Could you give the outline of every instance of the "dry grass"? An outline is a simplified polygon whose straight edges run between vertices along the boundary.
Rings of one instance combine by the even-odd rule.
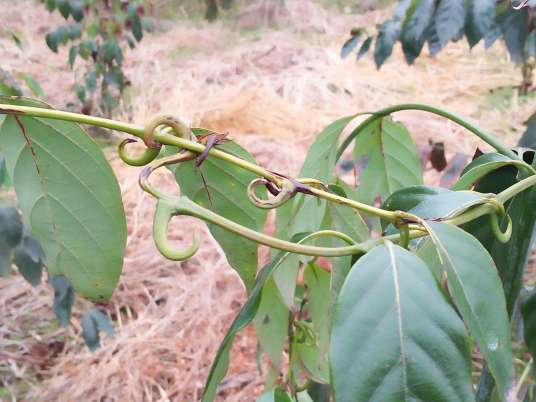
[[[372,111],[395,103],[418,102],[440,105],[472,119],[510,144],[514,145],[524,121],[536,107],[535,99],[509,98],[510,106],[502,110],[491,107],[489,90],[517,84],[519,72],[506,60],[500,45],[487,52],[477,47],[471,55],[464,44],[450,44],[437,60],[424,57],[413,67],[405,66],[400,51],[378,72],[369,57],[358,63],[350,59],[341,61],[337,52],[350,26],[357,24],[372,26],[382,20],[382,13],[371,12],[361,18],[334,14],[309,1],[288,2],[289,8],[280,17],[284,28],[276,30],[250,25],[255,5],[232,21],[196,25],[185,22],[169,24],[167,31],[146,37],[139,48],[127,55],[126,71],[133,84],[129,103],[116,117],[141,123],[157,112],[170,111],[194,124],[228,132],[253,153],[261,165],[295,174],[313,137],[325,124],[338,117],[362,111]],[[181,244],[187,244],[194,226],[202,231],[204,242],[199,254],[185,263],[172,263],[159,256],[150,237],[153,202],[136,185],[138,170],[112,161],[121,185],[128,219],[129,239],[122,280],[108,308],[117,325],[117,336],[95,353],[89,353],[81,343],[79,316],[87,304],[79,301],[71,330],[57,329],[50,307],[52,294],[45,285],[32,289],[17,276],[0,280],[0,374],[6,391],[21,400],[56,401],[187,401],[198,399],[212,359],[228,325],[244,300],[244,291],[219,248],[200,222],[181,218],[173,227],[171,235]],[[11,2],[0,0],[0,20],[23,34],[25,49],[21,54],[7,38],[0,38],[3,68],[33,73],[43,86],[48,102],[61,107],[74,98],[69,89],[73,79],[65,63],[65,50],[54,56],[41,39],[43,32],[63,22],[60,17],[51,16],[33,1]],[[255,365],[256,340],[251,331],[245,331],[235,342],[231,371],[219,399],[229,401],[251,401],[262,387]],[[459,152],[471,155],[478,142],[457,126],[423,113],[405,112],[396,116],[407,124],[421,146],[431,139],[445,142],[449,155]],[[173,189],[172,180],[163,174],[159,184]],[[437,180],[437,176],[427,172],[428,180]]]

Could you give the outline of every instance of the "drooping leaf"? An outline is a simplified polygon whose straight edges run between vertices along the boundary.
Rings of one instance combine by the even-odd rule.
[[[432,25],[431,23],[427,32],[427,39],[429,51],[431,56],[434,57],[442,50],[444,46],[441,42],[438,33],[437,29],[436,24],[432,23]]]
[[[100,336],[99,332],[105,332],[108,337],[113,337],[115,333],[112,324],[107,316],[97,308],[95,307],[85,313],[82,319],[82,334],[86,344],[91,351],[94,351],[100,347]]]
[[[0,69],[0,95],[9,96],[22,96],[22,91],[17,83],[11,74],[1,68]]]
[[[536,358],[536,292],[533,292],[524,302],[521,309],[523,317],[524,329],[524,335],[525,343],[529,351],[534,358]]]
[[[501,282],[493,260],[485,248],[472,236],[456,226],[444,223],[428,223],[430,236],[436,248],[442,270],[446,273],[449,290],[454,301],[470,332],[477,342],[484,357],[498,385],[500,395],[504,398],[512,385],[513,377],[512,355],[509,322],[504,295],[501,289]]]
[[[513,61],[520,64],[525,58],[525,43],[529,33],[529,14],[528,9],[525,8],[520,10],[509,9],[500,17],[499,22],[504,40],[509,53]]]
[[[9,175],[12,179],[21,210],[26,218],[31,233],[39,242],[45,251],[49,273],[53,275],[64,275],[80,294],[90,299],[102,302],[110,297],[118,281],[122,268],[126,237],[125,217],[119,187],[112,170],[103,155],[101,150],[77,124],[22,115],[7,115],[0,127],[0,154],[5,156]],[[48,107],[42,103],[25,99],[0,98],[0,103],[13,103],[36,107]]]
[[[400,247],[388,243],[370,251],[357,262],[349,274],[339,297],[331,339],[330,358],[333,393],[335,402],[441,401],[445,402],[454,401],[465,402],[475,400],[472,394],[470,349],[466,336],[464,325],[438,288],[436,281],[419,258]]]
[[[357,189],[357,194],[360,201],[371,205],[378,196],[384,199],[397,190],[405,187],[422,183],[422,168],[416,147],[408,131],[401,123],[394,122],[390,117],[376,120],[357,136],[355,142],[354,159],[361,168],[360,175],[360,183]]]
[[[466,33],[468,41],[471,47],[475,46],[495,25],[496,7],[496,0],[473,0],[469,2],[469,6],[466,25]]]
[[[15,249],[14,256],[14,261],[20,273],[32,286],[36,286],[40,284],[42,275],[42,271],[45,263],[45,255],[43,250],[35,238],[30,236],[26,236],[21,244]]]
[[[466,12],[465,0],[442,0],[438,6],[434,18],[434,23],[439,39],[441,46],[445,46],[449,41],[458,37],[463,30],[465,24]]]
[[[23,226],[20,215],[16,208],[4,203],[0,203],[0,277],[7,276],[11,273],[11,262],[12,250],[19,245],[22,240],[23,232]]]
[[[226,218],[257,231],[262,231],[267,215],[266,210],[258,208],[251,203],[245,195],[249,183],[256,178],[254,174],[233,164],[216,158],[208,157],[198,169],[195,165],[195,161],[184,163],[173,169],[182,193],[198,204],[213,211]],[[221,246],[231,266],[238,272],[249,292],[252,288],[257,270],[257,243],[234,234],[216,225],[208,225],[211,233]],[[217,147],[221,150],[228,152],[249,162],[255,162],[250,154],[236,143],[230,141]]]
[[[373,39],[372,35],[366,38],[366,39],[362,44],[357,54],[357,60],[361,59],[369,50],[371,46]]]
[[[68,0],[56,0],[56,5],[60,13],[64,18],[64,19],[68,19],[68,18],[70,14],[70,5]]]
[[[424,45],[428,28],[433,18],[435,7],[435,0],[419,0],[418,4],[415,8],[413,13],[408,16],[402,27],[401,38],[402,46],[405,58],[408,64],[413,64],[414,60],[418,57]]]
[[[212,402],[215,396],[217,387],[219,383],[224,377],[227,372],[229,364],[229,355],[233,340],[237,333],[251,323],[258,311],[264,286],[271,277],[273,273],[290,253],[279,252],[269,263],[260,270],[256,278],[254,286],[245,304],[244,304],[228,330],[219,348],[210,370],[203,393],[202,402]],[[304,234],[297,234],[291,240],[296,243],[305,236]]]
[[[374,57],[375,63],[378,69],[382,66],[387,59],[391,56],[394,46],[400,35],[402,24],[400,20],[389,20],[382,24],[379,30],[376,40],[374,52]]]
[[[49,284],[53,287],[54,291],[53,310],[61,326],[65,327],[69,325],[72,307],[75,299],[74,290],[67,278],[62,275],[56,275],[49,277]]]
[[[357,46],[358,45],[361,38],[362,34],[361,32],[357,32],[349,39],[344,43],[341,49],[340,53],[340,57],[343,58],[347,57]]]
[[[217,17],[219,13],[219,9],[218,4],[216,0],[205,0],[206,2],[207,7],[205,15],[205,17],[209,22],[214,21]]]

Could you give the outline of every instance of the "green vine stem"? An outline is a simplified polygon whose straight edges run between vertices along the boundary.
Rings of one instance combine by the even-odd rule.
[[[342,143],[338,150],[337,159],[338,160],[357,135],[376,120],[382,118],[398,111],[413,110],[417,110],[424,111],[444,117],[462,126],[496,149],[498,152],[515,160],[520,160],[519,156],[492,135],[482,130],[473,124],[461,117],[455,114],[436,107],[420,104],[401,104],[383,109],[377,112],[371,113],[372,115],[366,119],[357,127],[351,133]]]

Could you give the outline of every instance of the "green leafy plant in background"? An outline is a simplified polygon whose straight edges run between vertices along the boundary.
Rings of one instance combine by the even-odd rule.
[[[31,74],[15,71],[9,71],[0,67],[0,95],[9,96],[19,96],[26,95],[28,91],[35,97],[43,97],[44,93],[41,87],[35,78]],[[23,40],[17,32],[7,28],[0,28],[0,34],[9,36],[13,42],[17,47],[22,55],[24,51],[24,47]]]
[[[341,54],[344,58],[357,48],[357,58],[359,59],[372,49],[375,63],[379,69],[392,54],[395,44],[400,41],[407,64],[412,64],[421,54],[427,43],[430,55],[435,56],[451,41],[459,41],[465,37],[471,48],[483,41],[486,48],[491,47],[500,38],[505,44],[512,61],[521,66],[523,78],[519,88],[521,94],[527,94],[533,84],[533,72],[536,55],[536,32],[534,28],[534,9],[536,5],[533,1],[511,0],[439,0],[401,0],[392,17],[380,25],[376,34],[370,33],[363,29],[353,29],[350,38],[342,47]]]
[[[57,53],[62,46],[69,45],[68,64],[72,70],[78,64],[82,64],[83,73],[74,86],[74,90],[85,114],[100,113],[109,117],[113,110],[119,106],[124,90],[131,84],[123,72],[124,54],[127,47],[133,49],[142,39],[145,31],[152,29],[152,21],[148,18],[149,8],[147,2],[142,0],[41,0],[50,12],[58,11],[69,24],[60,26],[46,35],[46,43],[51,50]]]
[[[246,288],[247,299],[226,333],[207,378],[202,401],[213,401],[227,372],[233,339],[240,330],[252,323],[258,335],[260,348],[269,361],[265,392],[258,401],[486,401],[531,398],[534,392],[530,382],[534,350],[536,302],[522,278],[531,249],[536,217],[536,162],[534,149],[509,147],[461,117],[435,107],[417,104],[396,105],[369,115],[347,135],[349,125],[358,115],[344,117],[325,127],[308,151],[298,179],[258,166],[248,152],[226,136],[206,129],[189,127],[173,116],[159,115],[142,127],[117,121],[55,110],[44,104],[27,98],[0,98],[0,155],[5,159],[6,175],[16,192],[18,207],[0,207],[2,273],[10,273],[15,266],[30,283],[37,284],[44,266],[55,292],[54,309],[61,323],[68,324],[75,293],[99,304],[107,303],[120,277],[126,239],[125,217],[117,182],[103,155],[78,124],[99,126],[135,136],[120,143],[118,154],[125,163],[142,167],[139,178],[140,187],[157,200],[152,233],[158,251],[171,260],[183,260],[195,255],[201,240],[196,232],[187,248],[177,249],[166,236],[172,217],[189,216],[204,220]],[[449,188],[424,185],[420,157],[408,130],[391,115],[402,110],[418,110],[438,115],[459,124],[496,150],[474,157]],[[92,350],[100,346],[100,331],[113,336],[113,326],[102,308],[93,308],[82,317],[83,337]],[[166,166],[174,175],[182,195],[170,195],[151,184],[151,173]],[[358,185],[350,185],[337,175],[339,160],[353,144],[351,162],[359,170]],[[259,243],[275,249],[268,262],[258,270],[257,264]],[[276,211],[276,237],[265,234],[263,230],[270,208]],[[477,349],[487,364],[474,374],[471,356]],[[134,156],[126,147],[140,138],[146,147]],[[524,322],[524,341],[510,332],[521,318]],[[512,341],[524,345],[514,359]],[[523,368],[518,374],[513,363]]]

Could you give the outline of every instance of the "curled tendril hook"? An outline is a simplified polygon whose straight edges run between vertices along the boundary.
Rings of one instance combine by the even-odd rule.
[[[502,243],[506,243],[510,240],[512,233],[512,222],[511,218],[505,210],[504,205],[496,198],[491,198],[489,204],[496,210],[490,214],[490,220],[492,231],[497,240]],[[507,219],[507,229],[503,232],[500,226],[499,218],[505,216]]]
[[[172,217],[180,214],[179,210],[175,208],[173,204],[164,199],[159,199],[155,212],[153,228],[153,237],[157,248],[163,256],[171,260],[180,261],[190,258],[198,251],[200,244],[200,236],[198,231],[194,231],[194,236],[192,244],[186,248],[181,250],[175,248],[167,238],[167,228]]]
[[[324,190],[327,188],[320,180],[306,178],[302,179],[294,179],[279,175],[277,175],[284,178],[280,186],[264,178],[257,178],[250,182],[247,188],[247,195],[249,200],[256,206],[263,209],[271,209],[279,207],[295,196],[297,193],[312,194],[310,187],[318,188]],[[256,195],[255,190],[260,185],[264,185],[267,189],[274,197],[270,199],[261,199]]]
[[[156,143],[153,139],[153,134],[155,130],[162,126],[170,128],[172,133],[177,136],[189,140],[195,140],[190,128],[177,118],[167,115],[156,115],[144,128],[144,135],[143,137],[146,148],[142,154],[138,156],[129,156],[126,151],[126,145],[137,141],[136,140],[130,139],[123,140],[119,146],[118,152],[121,159],[126,163],[132,166],[144,166],[156,159],[160,152],[162,144]]]
[[[121,159],[126,163],[131,166],[142,166],[146,165],[152,161],[159,155],[160,149],[150,148],[146,147],[142,154],[138,156],[129,156],[125,150],[127,144],[138,142],[136,140],[128,138],[121,142],[118,148],[118,153]]]

